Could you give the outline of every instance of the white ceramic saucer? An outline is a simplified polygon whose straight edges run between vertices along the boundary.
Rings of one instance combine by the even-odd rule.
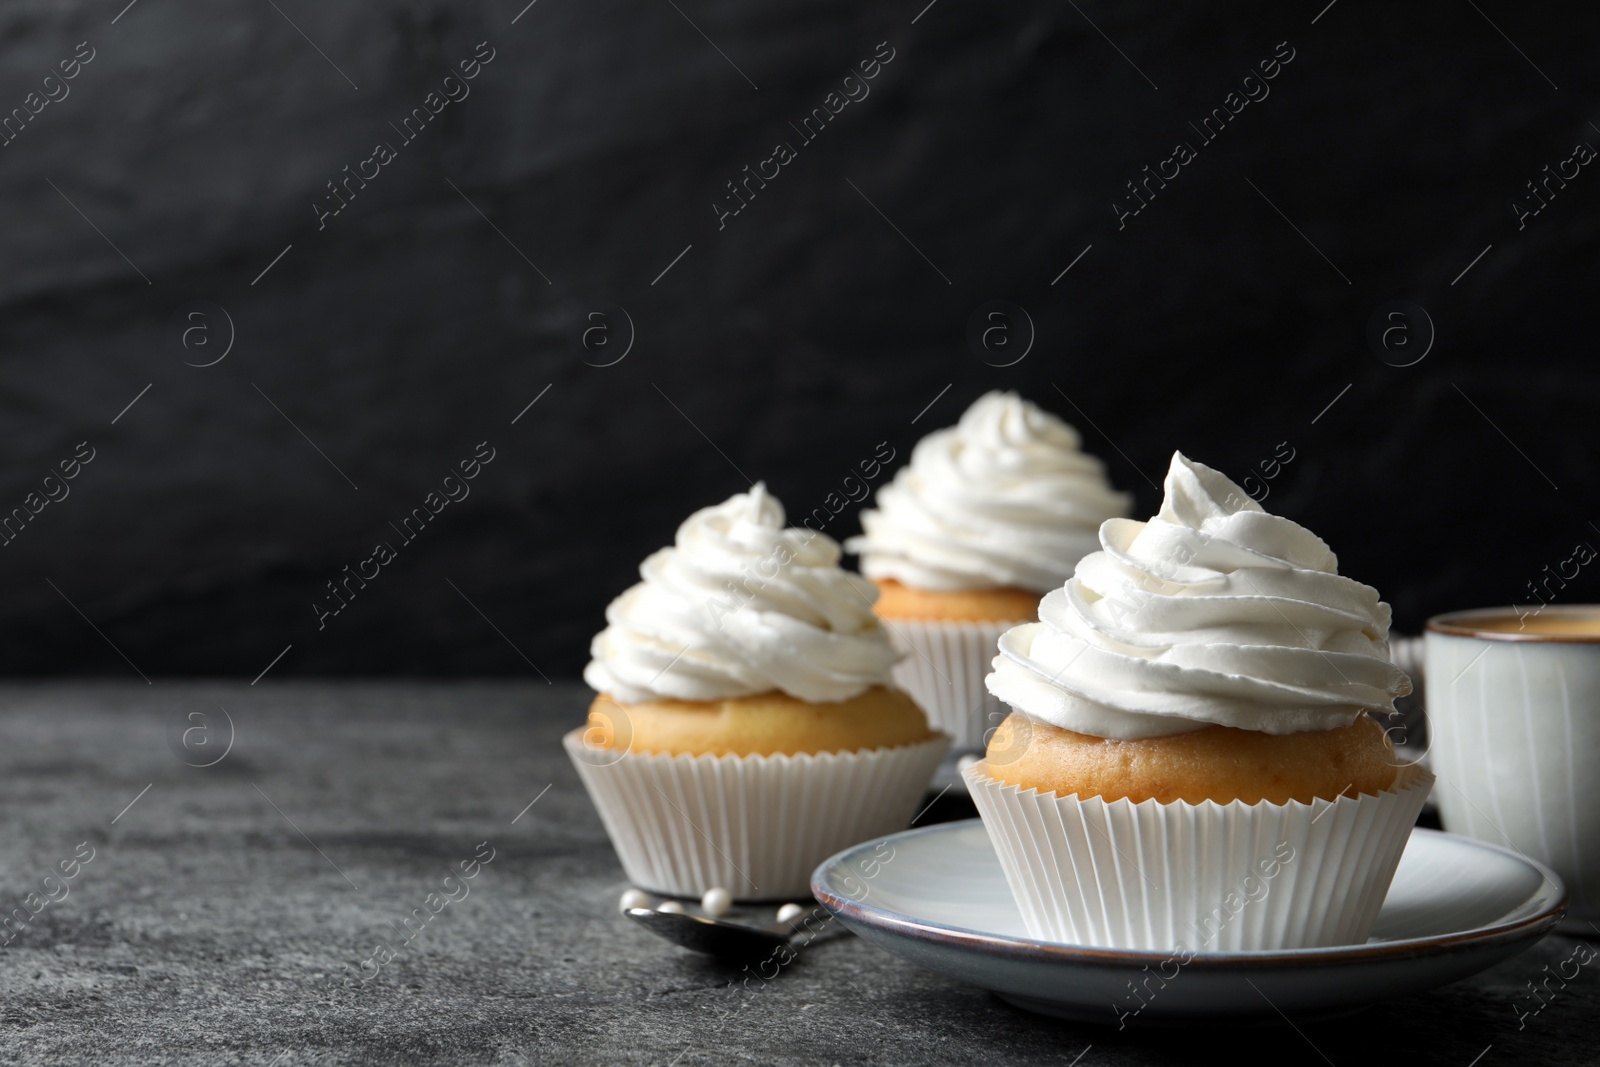
[[[1472,975],[1529,946],[1556,928],[1566,908],[1566,893],[1558,877],[1541,865],[1491,845],[1436,831],[1414,829],[1372,934],[1365,945],[1262,952],[1199,953],[1181,964],[1170,953],[1118,950],[1040,941],[1029,938],[982,823],[975,819],[912,830],[853,847],[825,861],[812,876],[813,894],[863,939],[926,968],[989,989],[1019,1007],[1055,1016],[1115,1026],[1164,1022],[1226,1021],[1249,1017],[1337,1015],[1381,999],[1436,987]]]

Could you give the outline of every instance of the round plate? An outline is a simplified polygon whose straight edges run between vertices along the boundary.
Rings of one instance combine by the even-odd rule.
[[[811,883],[816,898],[865,940],[926,968],[991,990],[1019,1007],[1065,1018],[1116,1025],[1344,1013],[1385,997],[1425,990],[1470,976],[1533,944],[1555,928],[1567,906],[1565,888],[1549,869],[1504,849],[1438,831],[1414,829],[1367,944],[1277,951],[1198,953],[1182,963],[1170,953],[1111,949],[1035,940],[1028,935],[982,823],[976,819],[913,830],[847,849],[818,866]]]

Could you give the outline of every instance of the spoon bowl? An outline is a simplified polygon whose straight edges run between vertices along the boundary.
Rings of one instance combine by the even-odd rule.
[[[688,914],[663,912],[648,908],[629,908],[625,914],[652,932],[687,949],[721,958],[747,960],[764,956],[787,944],[789,940],[788,924],[783,924],[785,932]]]
[[[812,908],[791,920],[762,925],[749,925],[679,912],[664,912],[649,908],[628,908],[624,914],[652,932],[687,949],[723,959],[745,961],[765,957],[781,947],[788,946],[799,928],[809,920],[820,917],[825,923],[832,917],[821,908]],[[818,936],[813,934],[801,943],[808,944]]]

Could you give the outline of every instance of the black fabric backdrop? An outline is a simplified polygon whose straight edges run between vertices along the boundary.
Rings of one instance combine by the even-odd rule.
[[[1597,176],[1579,145],[1598,145],[1593,9],[1460,3],[1251,5],[695,2],[267,4],[100,0],[0,8],[0,109],[16,107],[0,148],[0,508],[42,506],[0,549],[0,671],[226,676],[300,674],[574,674],[606,604],[689,512],[763,478],[797,517],[821,505],[883,441],[899,455],[989,387],[1015,388],[1072,421],[1147,515],[1173,448],[1256,483],[1271,508],[1324,535],[1348,573],[1381,589],[1408,631],[1436,610],[1515,601],[1600,533],[1595,491]],[[336,616],[325,589],[382,540],[396,553]],[[390,526],[446,489],[463,496],[407,541]],[[1597,599],[1587,567],[1549,596]],[[469,483],[443,480],[473,455],[493,455]],[[826,529],[842,537],[859,528],[852,503]],[[973,316],[1007,330],[970,344]],[[86,453],[69,483],[45,477]]]

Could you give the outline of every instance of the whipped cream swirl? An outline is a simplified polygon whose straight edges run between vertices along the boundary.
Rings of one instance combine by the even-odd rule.
[[[1165,481],[1165,501],[1150,522],[1110,519],[1100,529],[1101,550],[1083,558],[1069,582],[1043,597],[1039,621],[1004,633],[986,685],[995,696],[1036,720],[1080,733],[1121,740],[1175,734],[1217,724],[1275,734],[1332,729],[1353,723],[1363,709],[1393,709],[1393,700],[1411,691],[1409,678],[1390,662],[1387,638],[1391,611],[1373,588],[1337,574],[1337,558],[1321,539],[1291,520],[1269,514],[1223,474],[1175,453]]]
[[[785,528],[783,506],[758,483],[751,491],[695,513],[678,528],[674,545],[651,554],[639,568],[643,580],[620,595],[606,608],[607,627],[593,639],[584,678],[591,687],[623,702],[669,699],[703,701],[781,691],[810,702],[838,702],[890,681],[890,670],[899,658],[871,610],[878,591],[869,581],[840,569],[841,547],[829,537],[803,528]]]
[[[1064,582],[1080,558],[1096,548],[1095,531],[1103,520],[1128,513],[1130,497],[1109,487],[1103,462],[1082,452],[1079,433],[1060,419],[1013,393],[989,392],[972,404],[956,426],[930,433],[915,446],[910,464],[876,494],[876,508],[862,513],[863,535],[848,540],[845,547],[861,555],[861,572],[870,578],[898,580],[909,586],[934,591],[1015,586],[1043,592]]]

